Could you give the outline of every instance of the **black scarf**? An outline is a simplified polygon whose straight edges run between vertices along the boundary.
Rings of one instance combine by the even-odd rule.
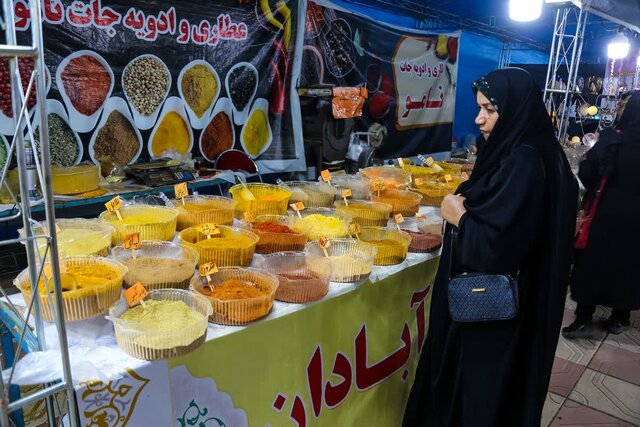
[[[620,118],[615,121],[614,126],[605,128],[599,132],[598,139],[598,148],[600,151],[598,166],[598,172],[601,177],[607,175],[611,177],[616,175],[618,162],[619,162],[618,155],[621,144],[626,143],[637,143],[640,139],[640,91],[636,90],[628,93],[626,97],[626,106]],[[588,189],[595,192],[595,189]]]

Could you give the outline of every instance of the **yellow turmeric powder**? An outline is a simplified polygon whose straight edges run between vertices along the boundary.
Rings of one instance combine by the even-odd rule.
[[[167,152],[173,152],[182,155],[186,154],[189,149],[190,141],[189,131],[185,122],[181,115],[174,111],[170,111],[163,118],[155,132],[151,145],[151,150],[154,157],[160,157]]]
[[[249,246],[253,243],[252,239],[246,236],[242,235],[236,235],[238,236],[220,237],[216,237],[212,236],[212,238],[200,240],[197,245],[203,248],[238,249],[244,248]]]
[[[67,265],[67,272],[61,274],[61,284],[63,292],[68,291],[72,291],[78,289],[103,285],[118,277],[119,271],[105,264],[94,264],[81,266]],[[47,293],[47,288],[45,285],[44,278],[40,278],[38,289],[41,294]],[[49,291],[53,291],[52,283],[49,281]],[[27,285],[27,290],[31,287]]]
[[[182,80],[181,87],[183,95],[188,105],[200,119],[213,101],[217,86],[217,82],[215,77],[207,66],[200,64],[196,64],[187,70],[184,74]]]
[[[261,290],[252,283],[244,281],[229,279],[213,286],[213,292],[209,287],[205,287],[200,291],[203,295],[221,300],[230,300],[254,298],[266,295],[266,293]]]
[[[260,109],[255,109],[249,118],[243,130],[243,136],[244,146],[248,154],[252,156],[258,156],[269,141],[269,126],[265,112]]]

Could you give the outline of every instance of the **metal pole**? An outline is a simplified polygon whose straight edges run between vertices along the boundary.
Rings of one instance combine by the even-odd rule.
[[[557,36],[556,33],[559,21],[560,9],[557,9],[555,14],[554,33],[552,39],[552,44],[549,53],[549,60],[546,78],[543,98],[544,98],[545,102],[547,101],[547,97],[550,81],[549,83],[549,79],[551,74],[551,70],[553,62],[553,53],[555,49],[556,39]]]
[[[65,324],[60,277],[59,257],[57,243],[57,234],[55,220],[55,209],[53,197],[48,122],[46,109],[45,84],[44,46],[41,22],[42,16],[40,1],[31,1],[30,5],[32,21],[32,41],[36,48],[36,69],[39,77],[36,81],[36,96],[40,119],[39,132],[40,136],[43,183],[42,181],[41,186],[44,199],[47,226],[50,236],[50,252],[49,256],[54,284],[54,301],[55,305],[54,318],[58,334],[64,382],[66,386],[69,420],[72,427],[77,427],[77,408],[75,391],[73,386]]]

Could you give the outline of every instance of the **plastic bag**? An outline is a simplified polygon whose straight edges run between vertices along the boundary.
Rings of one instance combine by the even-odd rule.
[[[358,117],[362,115],[362,109],[365,99],[368,98],[368,90],[364,87],[337,87],[333,89],[332,110],[334,118],[338,119],[342,119]]]

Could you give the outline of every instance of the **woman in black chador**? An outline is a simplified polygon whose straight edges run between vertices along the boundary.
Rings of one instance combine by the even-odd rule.
[[[487,143],[478,153],[476,165],[469,180],[461,185],[457,195],[448,196],[442,203],[441,212],[448,225],[440,265],[433,289],[428,337],[422,353],[404,420],[404,427],[429,426],[500,427],[504,426],[539,427],[561,323],[567,287],[577,204],[577,186],[565,156],[554,135],[550,119],[543,104],[541,92],[528,72],[520,69],[509,68],[493,71],[473,84],[479,108],[476,123]],[[519,313],[514,319],[488,322],[459,323],[452,320],[448,311],[447,288],[451,263],[453,275],[469,272],[517,275],[520,297]],[[453,259],[450,255],[452,226],[458,228]]]

